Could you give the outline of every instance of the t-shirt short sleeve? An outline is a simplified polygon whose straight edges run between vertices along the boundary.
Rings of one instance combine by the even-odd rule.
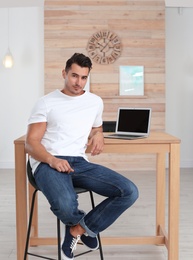
[[[42,98],[38,100],[38,101],[33,108],[30,116],[28,120],[28,124],[38,123],[43,122],[47,122],[47,111],[45,103],[43,99]]]
[[[99,104],[100,104],[98,109],[98,113],[97,114],[94,122],[93,127],[97,127],[101,126],[103,122],[102,121],[103,108],[104,106],[103,107],[103,102],[101,98],[99,98]]]

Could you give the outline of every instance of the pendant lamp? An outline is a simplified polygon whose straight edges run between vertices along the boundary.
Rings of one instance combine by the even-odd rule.
[[[9,44],[9,7],[8,9],[8,16],[7,14],[8,20],[8,48],[7,52],[4,57],[3,62],[4,67],[7,68],[12,68],[14,63],[13,57],[10,51]]]

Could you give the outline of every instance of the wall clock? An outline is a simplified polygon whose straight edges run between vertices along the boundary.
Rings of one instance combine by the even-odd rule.
[[[100,31],[93,34],[91,38],[89,40],[87,46],[87,50],[90,58],[97,63],[102,64],[110,64],[114,62],[121,54],[121,42],[119,38],[115,33],[108,30],[103,30],[105,31]]]

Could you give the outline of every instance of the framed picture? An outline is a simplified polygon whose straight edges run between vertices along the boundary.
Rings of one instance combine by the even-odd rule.
[[[120,66],[119,71],[119,95],[144,95],[144,66]]]

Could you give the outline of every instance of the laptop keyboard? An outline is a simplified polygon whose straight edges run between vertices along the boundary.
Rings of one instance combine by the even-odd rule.
[[[123,137],[130,137],[133,138],[138,136],[135,135],[125,135],[121,134],[123,135],[117,134],[112,134],[112,136]]]
[[[125,135],[115,134],[111,134],[106,136],[107,138],[111,138],[126,139],[134,139],[143,138],[146,136],[142,136],[130,135]]]

